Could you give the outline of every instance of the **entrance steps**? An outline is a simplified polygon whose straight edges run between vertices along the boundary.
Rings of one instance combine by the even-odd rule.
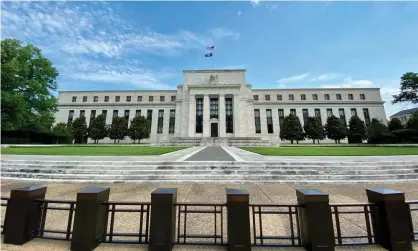
[[[158,145],[171,146],[234,146],[238,147],[243,146],[271,146],[271,142],[267,140],[263,140],[258,137],[174,137],[166,141],[161,141]]]
[[[209,161],[159,162],[145,161],[75,161],[41,160],[1,160],[1,179],[9,179],[54,182],[125,183],[272,183],[353,183],[418,181],[418,161],[378,161],[374,162],[350,161],[305,161],[301,160],[287,161],[246,161],[242,162],[232,161],[221,161],[217,162]]]

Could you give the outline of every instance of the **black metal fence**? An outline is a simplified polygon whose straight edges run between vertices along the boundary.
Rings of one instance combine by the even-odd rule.
[[[411,234],[412,240],[417,241],[418,241],[418,200],[414,200],[416,201],[406,201],[407,207],[408,207],[410,222],[411,220]]]

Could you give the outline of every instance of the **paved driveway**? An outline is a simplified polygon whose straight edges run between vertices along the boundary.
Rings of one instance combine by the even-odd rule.
[[[236,160],[221,147],[219,146],[208,146],[202,150],[185,160],[186,161],[234,161]]]

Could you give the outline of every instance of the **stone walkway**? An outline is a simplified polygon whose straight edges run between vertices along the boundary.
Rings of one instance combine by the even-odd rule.
[[[235,159],[221,147],[219,146],[208,146],[185,160],[186,161],[235,161]]]

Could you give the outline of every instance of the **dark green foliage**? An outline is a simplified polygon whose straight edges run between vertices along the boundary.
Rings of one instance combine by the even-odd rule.
[[[396,141],[396,136],[390,133],[388,127],[376,118],[373,118],[370,124],[367,128],[367,130],[368,142],[371,143],[375,144],[382,143],[393,143],[390,141]]]
[[[333,115],[327,118],[327,122],[325,126],[324,127],[326,134],[326,136],[330,139],[335,140],[335,143],[340,143],[340,140],[345,138],[347,135],[347,129],[344,124],[340,119]]]
[[[89,126],[88,130],[88,134],[90,138],[94,140],[94,143],[98,143],[99,140],[103,139],[107,136],[106,123],[106,119],[103,114],[100,114],[92,120]]]
[[[145,138],[149,138],[149,132],[148,123],[147,119],[143,116],[138,116],[140,117],[135,117],[131,120],[131,124],[128,131],[128,136],[135,142],[133,142],[134,144],[137,139],[139,144],[140,142],[140,140]]]
[[[355,138],[361,138],[361,140],[363,140],[367,139],[367,135],[365,123],[357,116],[352,116],[349,121],[349,124],[347,133],[348,137]],[[360,143],[362,142],[357,142]]]
[[[109,138],[114,140],[114,142],[115,144],[117,139],[118,140],[118,144],[121,139],[123,139],[127,134],[127,129],[125,125],[125,118],[123,117],[118,117],[118,116],[113,118],[112,123],[108,129],[108,134]]]
[[[43,56],[40,49],[30,44],[23,46],[21,41],[13,39],[6,39],[1,41],[1,123],[2,131],[18,131],[49,132],[54,121],[54,114],[57,110],[57,100],[51,93],[57,90],[57,85],[56,78],[58,74],[57,70],[53,67],[51,62]]]
[[[74,137],[75,142],[73,143],[86,143],[88,132],[88,130],[86,120],[84,116],[83,116],[75,119],[72,124],[72,133]]]
[[[315,144],[315,140],[318,140],[318,144],[320,139],[321,140],[325,138],[325,132],[320,119],[315,117],[308,117],[307,121],[304,126],[305,136],[310,139],[312,139],[314,144]]]
[[[418,103],[418,73],[408,72],[401,77],[400,89],[400,93],[397,95],[393,95],[394,100],[392,101],[393,105],[394,103],[407,102]]]
[[[398,130],[391,131],[392,135],[393,134],[397,137],[398,141],[396,142],[401,143],[418,143],[418,131],[411,129],[402,129]]]
[[[418,131],[418,113],[414,113],[409,119],[406,126],[407,129],[411,129],[416,130]]]
[[[388,127],[390,131],[403,129],[404,128],[400,120],[398,120],[400,119],[395,117],[391,119],[388,123]]]
[[[290,140],[293,145],[293,141],[300,142],[298,141],[304,140],[304,135],[303,131],[299,117],[296,116],[290,113],[288,117],[287,115],[284,119],[283,125],[280,131],[280,137],[281,139]]]
[[[66,144],[68,141],[72,141],[73,136],[72,133],[72,128],[67,126],[67,124],[65,123],[57,123],[51,130],[51,134],[55,136],[56,138],[56,143],[59,144],[59,143],[64,141]]]

